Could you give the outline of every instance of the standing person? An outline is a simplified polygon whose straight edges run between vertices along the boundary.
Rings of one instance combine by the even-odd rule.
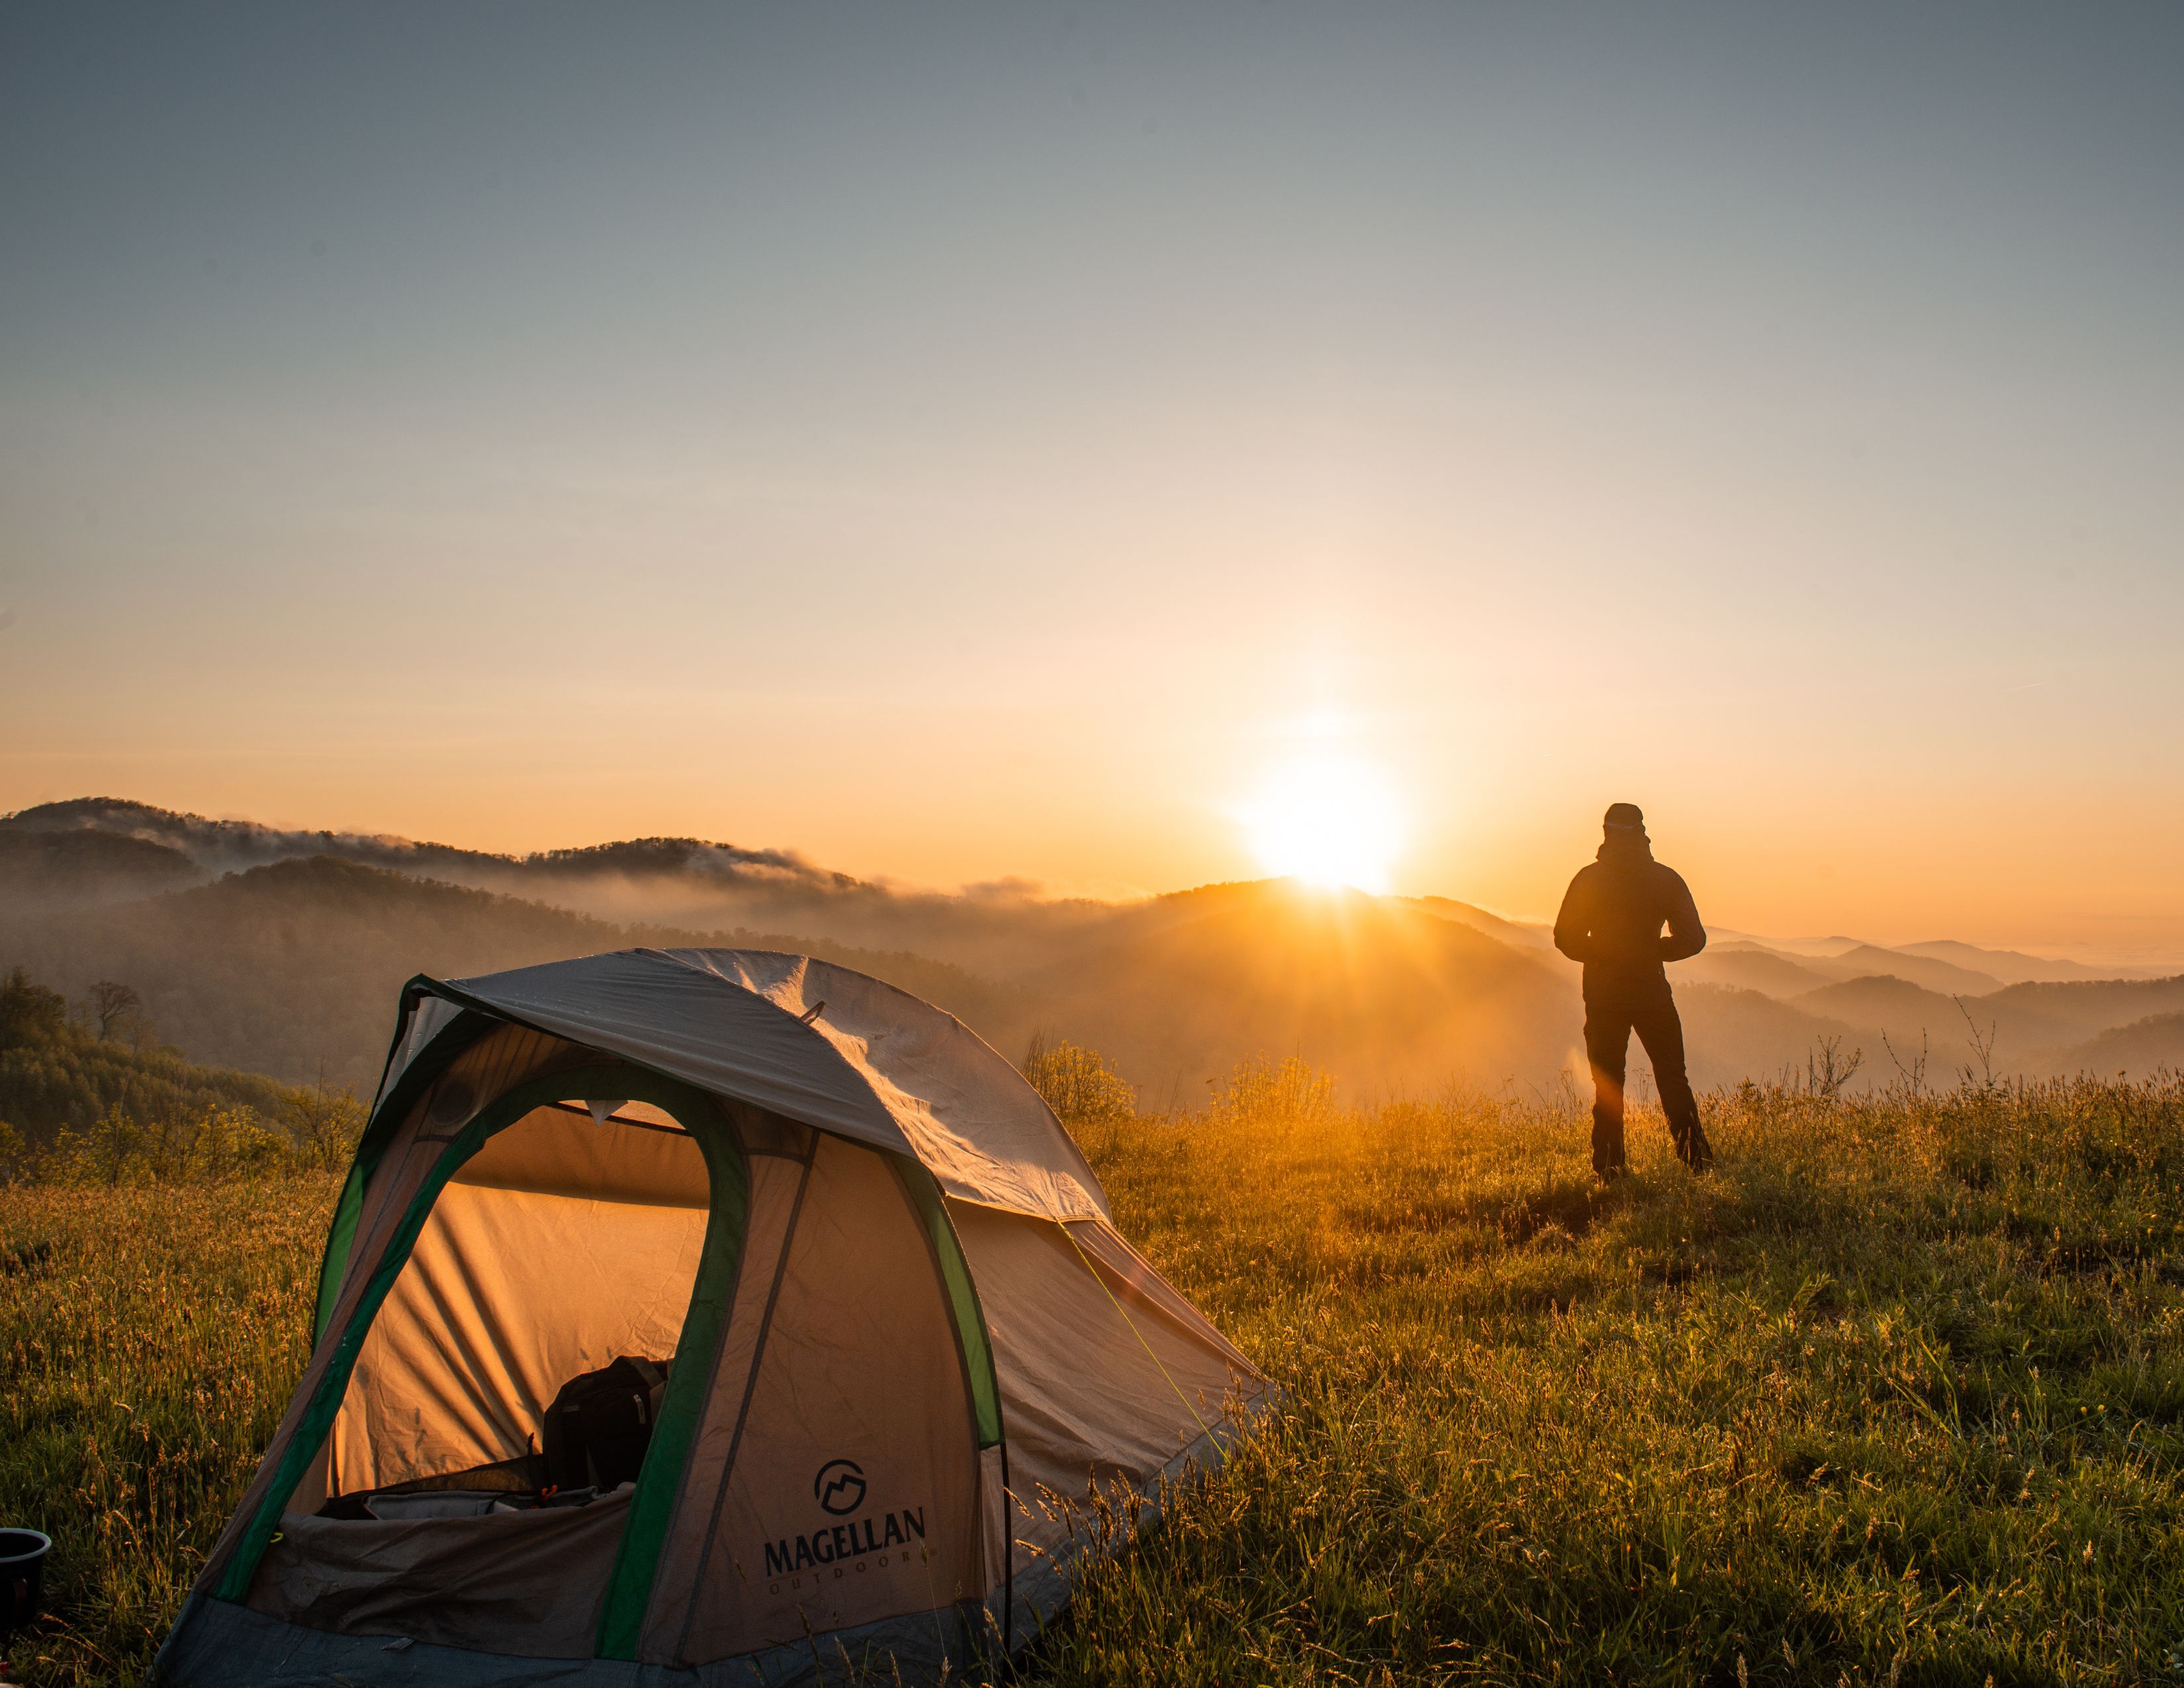
[[[1629,1037],[1635,1029],[1653,1066],[1660,1097],[1677,1153],[1694,1172],[1704,1172],[1713,1161],[1686,1072],[1682,1027],[1664,972],[1664,963],[1690,958],[1702,950],[1707,939],[1690,891],[1680,874],[1653,859],[1639,807],[1616,802],[1605,811],[1604,839],[1595,862],[1580,870],[1568,888],[1553,931],[1557,949],[1584,967],[1585,1039],[1595,1086],[1593,1152],[1596,1172],[1609,1180],[1626,1171],[1624,1129],[1625,1072]]]

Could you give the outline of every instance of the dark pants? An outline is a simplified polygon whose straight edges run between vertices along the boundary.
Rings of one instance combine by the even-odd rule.
[[[1587,1001],[1585,1038],[1596,1093],[1593,1108],[1593,1155],[1596,1171],[1605,1178],[1624,1170],[1624,1082],[1629,1036],[1635,1030],[1652,1064],[1659,1095],[1677,1154],[1695,1170],[1703,1170],[1713,1159],[1686,1072],[1683,1032],[1672,997],[1664,989],[1658,994]]]

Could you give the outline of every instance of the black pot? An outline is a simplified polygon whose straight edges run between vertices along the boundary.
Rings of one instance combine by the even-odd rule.
[[[0,1528],[0,1636],[14,1628],[29,1624],[39,1613],[45,1562],[52,1544],[47,1535],[29,1529]]]

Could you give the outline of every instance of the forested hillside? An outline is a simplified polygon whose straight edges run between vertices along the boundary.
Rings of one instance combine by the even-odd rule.
[[[48,1142],[60,1128],[86,1131],[116,1111],[138,1122],[193,1116],[220,1108],[248,1109],[270,1120],[281,1115],[291,1101],[291,1090],[257,1073],[195,1065],[171,1049],[133,1047],[119,1039],[101,1037],[73,1022],[65,997],[36,983],[19,967],[0,978],[0,1123],[26,1146]]]
[[[22,964],[38,982],[75,988],[103,978],[133,987],[161,1037],[195,1056],[301,1084],[326,1084],[369,1091],[379,1077],[400,985],[415,973],[460,977],[638,944],[777,948],[815,954],[878,974],[974,1020],[991,1011],[989,989],[962,970],[914,955],[875,953],[791,936],[621,926],[566,910],[325,857],[277,862],[169,895],[0,922],[0,961]]]
[[[187,855],[168,845],[134,836],[83,829],[59,832],[0,826],[0,905],[20,911],[81,906],[140,897],[192,884],[209,877]]]

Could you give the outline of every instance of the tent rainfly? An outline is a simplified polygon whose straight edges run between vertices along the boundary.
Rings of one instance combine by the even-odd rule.
[[[801,956],[723,950],[638,950],[404,989],[386,1072],[327,1236],[311,1357],[288,1412],[153,1668],[164,1688],[319,1684],[679,1688],[882,1679],[928,1682],[989,1668],[1056,1614],[1084,1556],[1114,1547],[1074,1516],[1095,1488],[1149,1518],[1163,1479],[1209,1466],[1268,1396],[1262,1374],[1117,1234],[1098,1179],[1048,1107],[1005,1060],[947,1013],[861,974]]]

